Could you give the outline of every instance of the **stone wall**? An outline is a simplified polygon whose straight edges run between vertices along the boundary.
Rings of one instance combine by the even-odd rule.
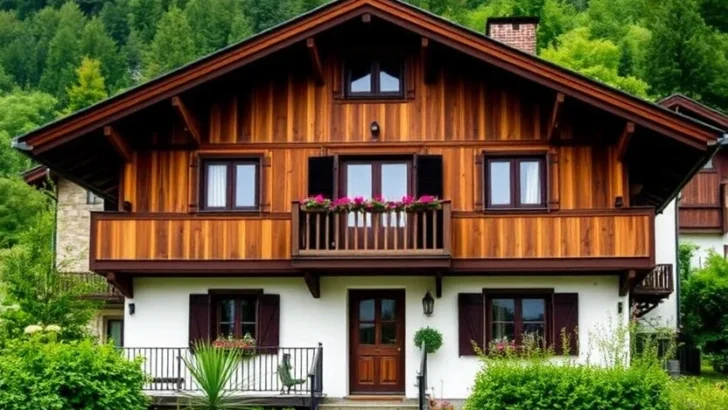
[[[57,213],[57,261],[59,270],[65,272],[85,272],[89,270],[88,262],[89,256],[90,211],[103,211],[103,199],[96,198],[95,204],[87,204],[87,190],[63,178],[59,178],[57,185],[58,196]]]

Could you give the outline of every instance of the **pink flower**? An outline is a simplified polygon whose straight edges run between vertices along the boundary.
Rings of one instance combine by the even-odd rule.
[[[325,199],[323,195],[319,194],[314,199],[317,203],[321,203],[325,202]]]
[[[412,203],[413,201],[414,203],[414,199],[412,196],[406,195],[404,196],[403,196],[401,201],[403,205],[407,205]]]
[[[419,198],[418,202],[425,203],[425,204],[430,203],[435,201],[435,197],[428,195],[424,195]]]
[[[376,195],[372,197],[372,200],[376,202],[385,202],[384,197],[380,195]]]
[[[356,205],[361,205],[365,203],[365,199],[363,197],[359,196],[357,198],[356,196],[353,200]]]

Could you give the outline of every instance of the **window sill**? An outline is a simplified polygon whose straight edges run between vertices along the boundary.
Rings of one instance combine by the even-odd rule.
[[[392,96],[394,95],[374,95],[370,96],[342,96],[334,99],[335,104],[373,104],[396,103],[407,103],[413,100],[413,98],[407,98],[402,95]]]
[[[486,214],[512,214],[535,213],[548,213],[552,210],[546,207],[530,207],[528,208],[485,208],[481,211]]]

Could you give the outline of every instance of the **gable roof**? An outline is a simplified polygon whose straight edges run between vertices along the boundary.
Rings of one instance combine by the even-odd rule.
[[[216,52],[134,88],[18,137],[14,141],[14,146],[33,155],[50,149],[74,138],[105,126],[118,119],[182,92],[296,43],[343,22],[367,13],[412,31],[498,67],[619,116],[640,125],[702,150],[719,135],[716,128],[590,79],[579,74],[508,46],[479,33],[453,23],[433,14],[397,0],[339,0],[327,4],[240,42]]]
[[[724,131],[728,131],[728,115],[699,102],[684,95],[680,94],[674,94],[658,102],[662,106],[674,111],[679,112],[692,117],[696,115],[700,120]]]

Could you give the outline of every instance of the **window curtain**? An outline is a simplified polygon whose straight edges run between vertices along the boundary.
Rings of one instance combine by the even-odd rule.
[[[541,203],[540,163],[533,161],[531,162],[521,162],[520,167],[521,181],[521,203],[526,204],[537,204]]]
[[[227,174],[227,166],[223,165],[210,165],[207,169],[207,207],[226,207]]]

